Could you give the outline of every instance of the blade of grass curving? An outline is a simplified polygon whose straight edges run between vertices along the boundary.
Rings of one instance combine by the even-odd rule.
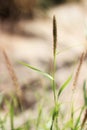
[[[65,82],[60,88],[58,94],[58,99],[59,97],[62,92],[67,86],[70,82],[72,78],[72,75],[69,76],[69,77]]]
[[[84,105],[81,109],[80,113],[77,119],[75,124],[74,129],[77,130],[79,126],[78,126],[80,122],[82,114],[84,110]]]
[[[51,80],[54,80],[52,76],[51,75],[40,70],[35,67],[23,62],[21,62],[19,63],[31,69],[40,73],[46,77]]]

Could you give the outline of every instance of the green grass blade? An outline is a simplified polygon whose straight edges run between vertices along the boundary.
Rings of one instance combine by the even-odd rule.
[[[54,108],[52,115],[52,121],[51,125],[50,130],[53,130],[53,127],[55,119],[57,119],[59,113],[60,105],[61,104],[56,104],[56,106]],[[58,125],[58,123],[56,128],[58,128],[58,130],[59,130]],[[56,123],[57,123],[57,122],[56,121]]]
[[[31,69],[40,73],[46,77],[51,80],[53,80],[53,77],[51,75],[40,70],[35,67],[23,62],[21,62],[19,63]]]
[[[85,106],[87,106],[87,98],[86,85],[86,81],[84,81],[83,88],[84,98]]]
[[[75,130],[73,129],[74,125],[74,106],[72,101],[71,113],[71,122],[72,126],[71,130]]]
[[[40,122],[41,122],[42,110],[42,106],[40,106],[38,112],[38,116],[36,124],[36,130],[40,129],[39,128]]]
[[[62,130],[67,130],[67,129],[71,130],[73,126],[72,125],[72,120],[70,118],[69,122],[68,120]]]
[[[65,82],[60,88],[58,94],[58,99],[59,97],[62,92],[67,86],[71,80],[72,79],[72,75],[70,76],[69,77]]]
[[[10,120],[11,130],[14,130],[14,104],[13,99],[10,106]]]
[[[75,125],[74,129],[77,130],[77,129],[79,126],[79,125],[83,111],[84,111],[84,106],[83,106],[77,119]]]

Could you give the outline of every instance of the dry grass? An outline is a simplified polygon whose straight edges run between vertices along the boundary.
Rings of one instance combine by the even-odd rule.
[[[2,52],[5,60],[6,66],[8,70],[10,76],[13,83],[13,85],[15,89],[15,93],[17,93],[18,97],[21,98],[22,96],[22,92],[20,88],[20,87],[17,76],[16,75],[13,67],[8,56],[7,55],[6,51],[3,49],[2,48]]]
[[[79,58],[79,63],[77,69],[73,83],[73,87],[75,87],[72,89],[76,89],[75,88],[77,84],[80,72],[84,59],[86,54],[85,53],[84,51],[81,55],[80,60]]]

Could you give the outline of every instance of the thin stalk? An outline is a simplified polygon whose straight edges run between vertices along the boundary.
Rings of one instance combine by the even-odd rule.
[[[10,120],[11,130],[14,130],[14,103],[12,99],[10,107]]]
[[[56,86],[55,79],[56,65],[56,56],[57,42],[57,32],[56,19],[54,15],[53,18],[53,80],[54,78],[53,82],[52,86],[53,85],[54,98],[55,106],[56,104]]]
[[[52,118],[52,122],[51,125],[50,130],[54,130],[53,129],[54,120]]]
[[[58,110],[57,110],[58,108],[57,108],[57,104],[59,104],[57,103],[57,94],[56,94],[56,82],[55,82],[55,72],[56,72],[56,50],[57,50],[57,27],[56,27],[56,19],[55,16],[53,17],[53,69],[52,69],[52,76],[53,76],[52,87],[53,88],[53,94],[54,94],[54,103],[55,103],[55,106],[54,105],[55,109],[54,109],[53,115],[52,115],[52,123],[50,128],[50,130],[53,130],[54,121],[57,121],[55,122],[56,123],[56,128],[58,130],[58,118],[57,118]],[[56,109],[57,108],[57,109]]]
[[[55,77],[56,65],[56,56],[54,56],[53,65],[53,80],[54,78],[52,86],[53,86],[54,99],[55,104],[56,106],[56,88]]]
[[[85,124],[87,120],[87,109],[86,109],[84,117],[82,122],[81,129],[83,129]]]
[[[56,129],[59,130],[58,123],[58,118],[56,116]]]

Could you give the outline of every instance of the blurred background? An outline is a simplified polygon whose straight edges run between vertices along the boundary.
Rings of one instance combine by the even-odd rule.
[[[58,51],[63,52],[58,55],[57,63],[56,76],[57,87],[58,89],[73,71],[75,73],[78,62],[82,52],[85,50],[87,42],[86,40],[87,34],[86,35],[87,29],[87,0],[0,0],[0,91],[5,93],[6,95],[15,89],[11,80],[5,61],[5,59],[2,52],[2,48],[4,48],[12,64],[18,79],[21,88],[25,95],[23,95],[27,102],[27,108],[32,109],[32,107],[36,109],[36,104],[40,101],[51,98],[51,105],[53,100],[52,92],[49,80],[40,75],[33,71],[28,69],[19,63],[19,61],[23,61],[32,65],[46,72],[50,73],[52,61],[52,43],[53,39],[52,34],[52,19],[54,14],[56,17],[58,29]],[[82,68],[77,86],[82,86],[84,80],[87,76],[86,70],[87,72],[87,65],[85,60]],[[82,104],[83,100],[82,91],[83,90],[77,87],[77,93],[75,96],[76,105],[78,106]],[[70,100],[69,96],[71,95],[72,88],[68,87],[64,92],[60,99],[64,102]],[[67,91],[68,93],[68,99],[67,96]]]
[[[13,18],[15,19],[23,17],[30,18],[34,17],[35,13],[37,13],[36,10],[42,11],[40,10],[46,10],[54,6],[56,6],[60,4],[72,3],[75,2],[79,4],[80,2],[85,3],[86,3],[86,0],[24,0],[26,1],[21,0],[17,1],[18,0],[5,0],[7,1],[3,0],[0,0],[0,14],[1,18],[7,19],[8,18]]]

